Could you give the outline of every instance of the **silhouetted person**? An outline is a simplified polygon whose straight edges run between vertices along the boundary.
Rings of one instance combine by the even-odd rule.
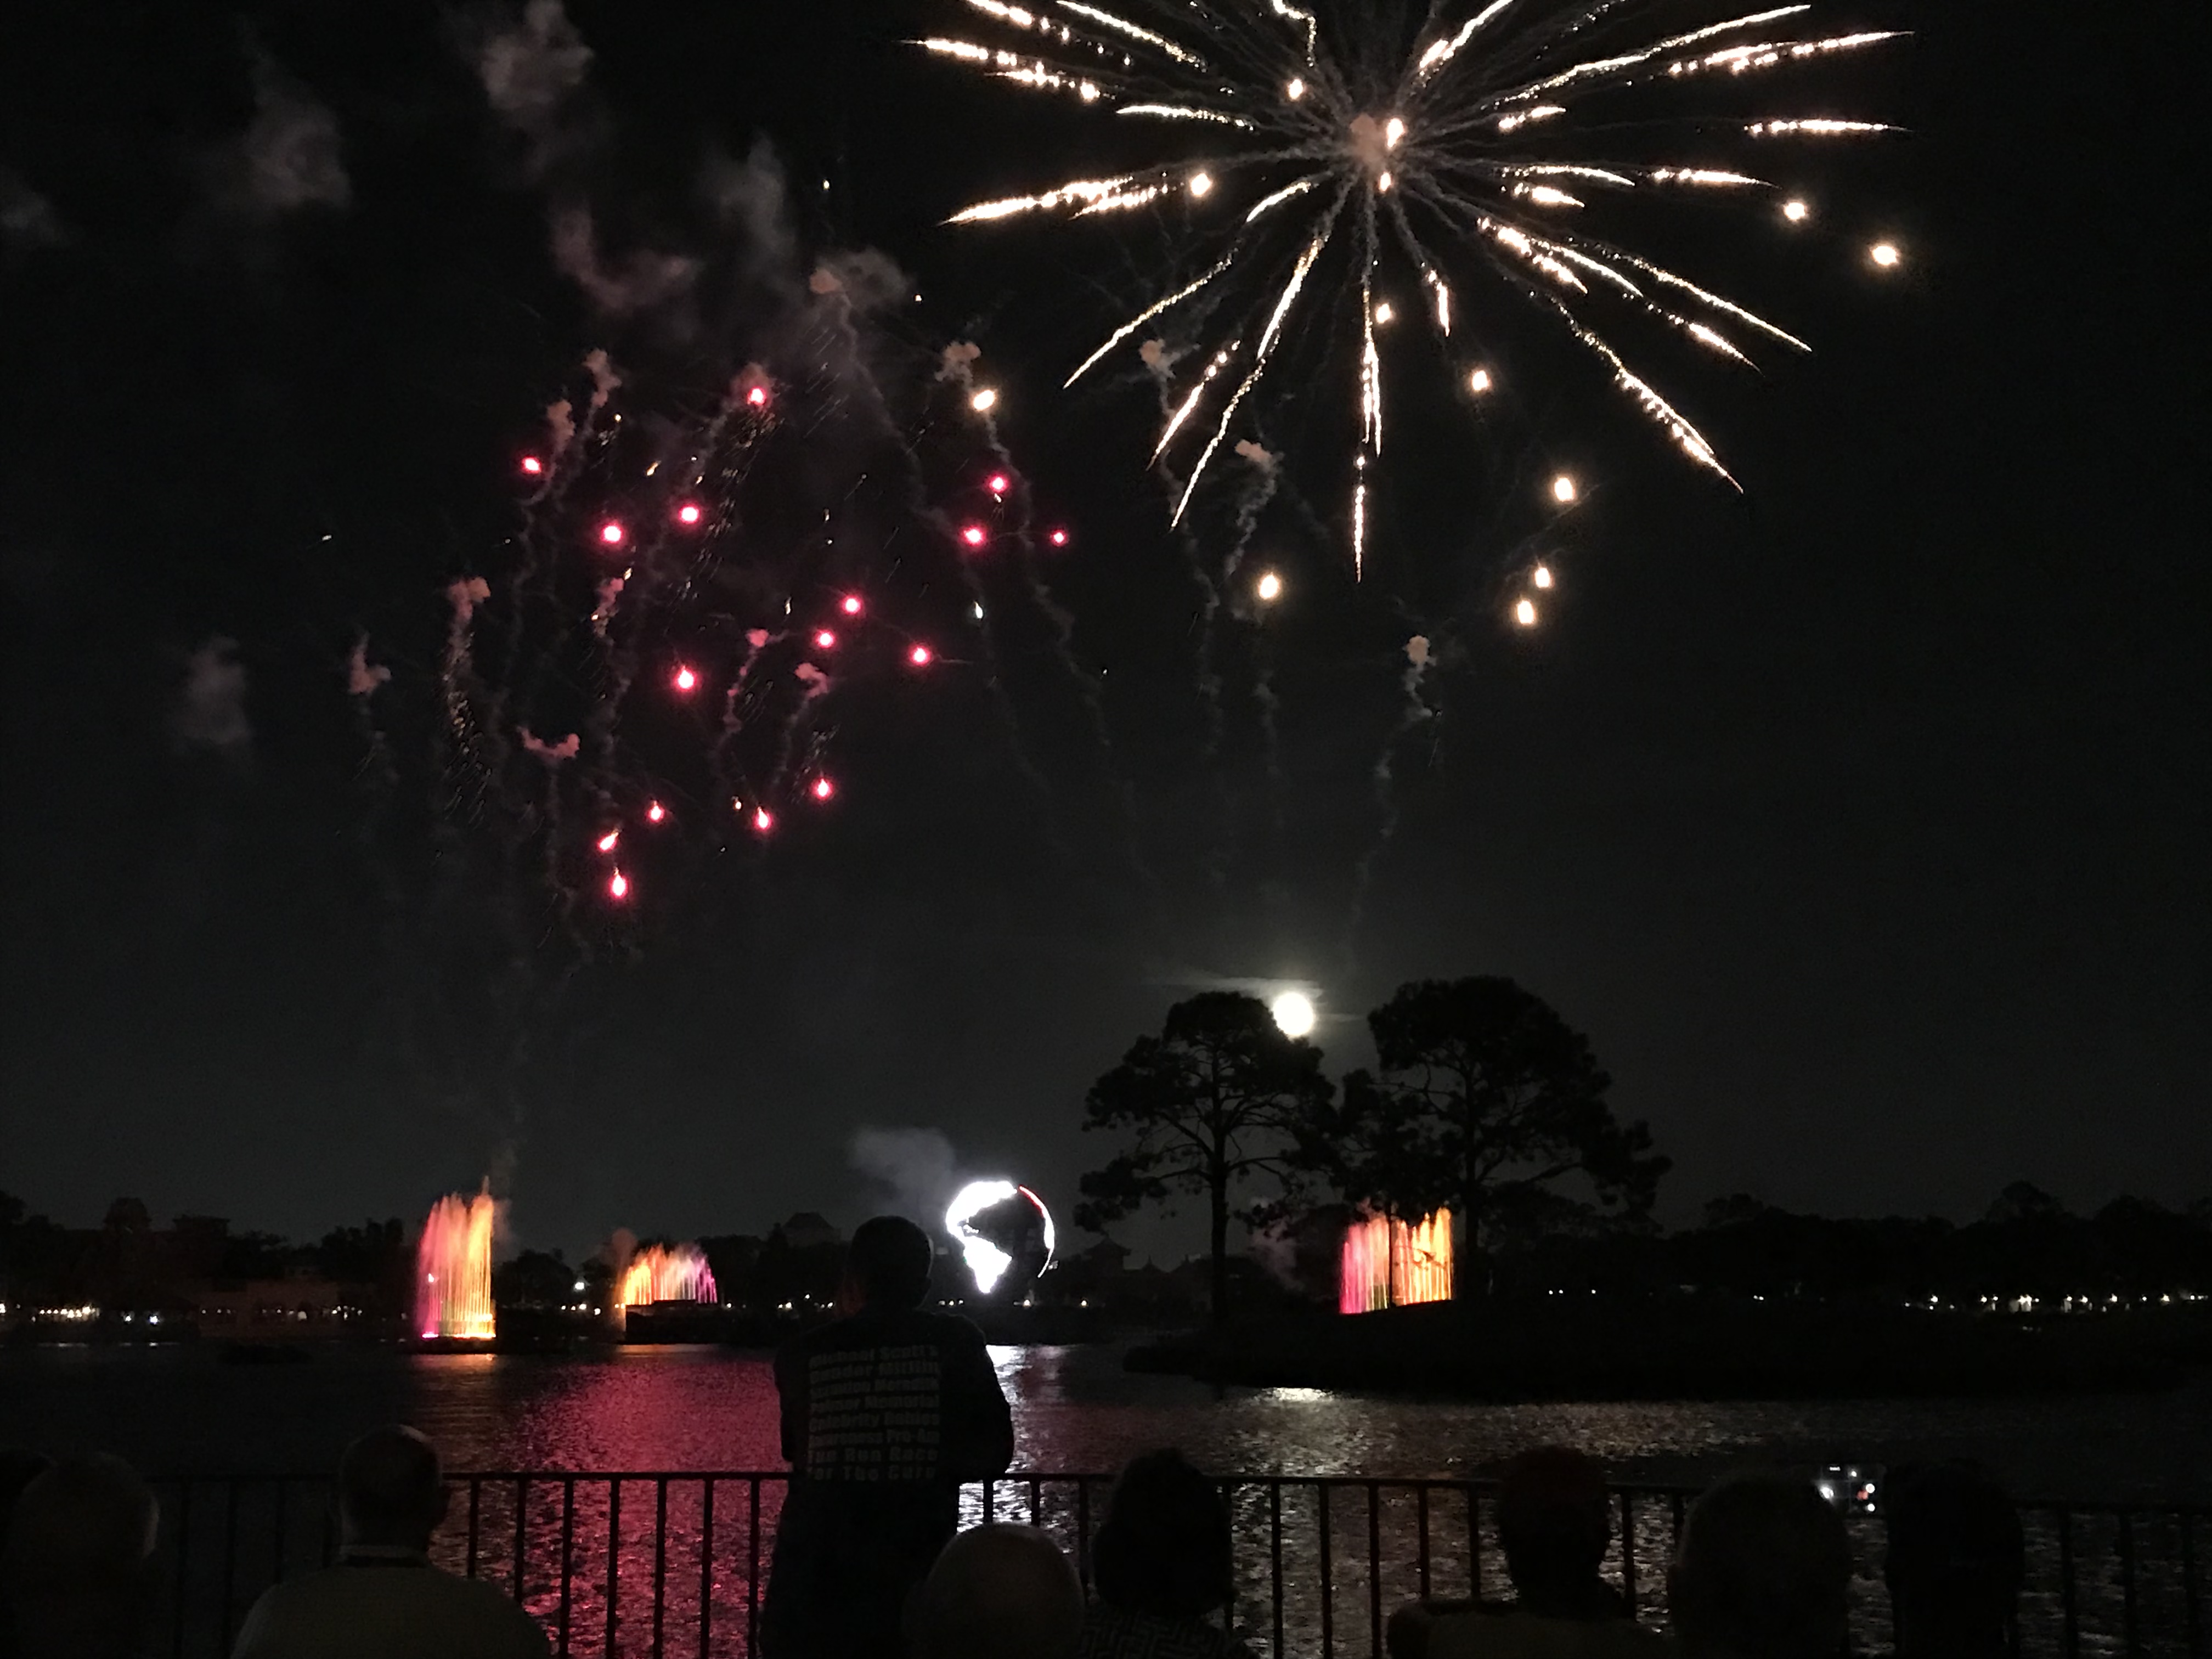
[[[342,1540],[336,1565],[274,1585],[257,1600],[234,1647],[234,1659],[542,1659],[549,1647],[537,1623],[495,1586],[435,1568],[427,1558],[431,1537],[447,1513],[448,1497],[435,1447],[412,1428],[393,1425],[373,1431],[353,1442],[341,1456],[337,1496]]]
[[[52,1467],[52,1460],[42,1454],[16,1448],[0,1448],[0,1547],[4,1547],[9,1517],[21,1492],[33,1479]]]
[[[1389,1650],[1401,1659],[1521,1659],[1522,1656],[1630,1659],[1665,1650],[1663,1639],[1634,1622],[1633,1609],[1600,1572],[1612,1538],[1611,1504],[1602,1468],[1594,1460],[1567,1447],[1544,1447],[1520,1454],[1508,1463],[1501,1476],[1497,1532],[1516,1597],[1511,1602],[1431,1602],[1401,1610],[1390,1620]]]
[[[1214,1483],[1174,1449],[1162,1449],[1133,1459],[1119,1476],[1092,1543],[1092,1561],[1097,1598],[1085,1618],[1080,1650],[1083,1659],[1238,1659],[1248,1651],[1206,1618],[1229,1601],[1233,1589],[1230,1514]]]
[[[44,1455],[13,1448],[0,1449],[0,1560],[3,1560],[9,1520],[17,1499],[28,1483],[52,1466],[52,1460]],[[0,1659],[12,1659],[14,1651],[11,1619],[8,1613],[4,1584],[0,1584]]]
[[[135,1659],[144,1653],[159,1578],[153,1558],[160,1516],[152,1492],[130,1467],[117,1457],[96,1456],[59,1462],[31,1478],[16,1498],[0,1552],[0,1595],[6,1601],[15,1659]]]
[[[905,1620],[911,1659],[1073,1659],[1084,1625],[1084,1598],[1077,1574],[1048,1536],[1034,1528],[996,1522],[959,1534],[943,1550],[911,1599]],[[865,1650],[872,1656],[895,1654],[896,1647]]]
[[[927,1233],[905,1218],[882,1216],[863,1224],[851,1243],[841,1304],[855,1311],[786,1346],[775,1358],[783,1453],[793,1473],[779,1527],[762,1626],[763,1650],[774,1659],[843,1659],[896,1654],[905,1601],[957,1530],[958,1484],[1003,1474],[1012,1456],[1012,1417],[980,1332],[965,1319],[921,1312],[934,1254]]]
[[[1669,1578],[1669,1607],[1674,1635],[1693,1659],[1832,1659],[1846,1651],[1852,1559],[1848,1534],[1842,1518],[1808,1481],[1774,1475],[1745,1475],[1723,1480],[1698,1499],[1684,1523]]]
[[[2023,1530],[2010,1499],[1985,1474],[1968,1464],[1949,1463],[1899,1472],[1892,1480],[1883,1500],[1888,1540],[1884,1572],[1891,1595],[1899,1659],[1996,1659],[2014,1652],[2017,1602],[2026,1571]]]

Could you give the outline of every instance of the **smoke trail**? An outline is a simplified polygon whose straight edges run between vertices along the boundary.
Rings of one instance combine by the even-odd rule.
[[[1054,661],[1075,689],[1099,758],[1103,777],[1115,811],[1122,851],[1129,866],[1156,908],[1164,903],[1164,890],[1140,848],[1134,787],[1118,765],[1100,684],[1078,659],[1073,648],[1074,618],[1051,593],[1036,570],[1036,531],[1030,493],[1001,436],[990,394],[978,394],[972,373],[981,351],[970,343],[962,342],[946,348],[938,378],[952,384],[982,422],[991,460],[1013,480],[1014,519],[1011,536],[1019,555],[1015,562],[1025,598],[1048,624]]]
[[[1376,862],[1395,836],[1401,819],[1395,779],[1395,755],[1400,743],[1437,713],[1423,696],[1423,683],[1433,659],[1430,638],[1417,632],[1404,646],[1406,666],[1401,676],[1401,710],[1380,749],[1371,775],[1374,798],[1381,816],[1376,834],[1355,866],[1343,947],[1347,969],[1358,967],[1357,937],[1364,918],[1364,908]]]

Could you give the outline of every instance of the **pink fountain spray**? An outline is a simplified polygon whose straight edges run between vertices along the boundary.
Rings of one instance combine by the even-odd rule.
[[[718,1291],[710,1267],[696,1243],[684,1243],[670,1249],[655,1243],[632,1257],[619,1279],[614,1300],[617,1313],[625,1315],[631,1307],[671,1302],[718,1303]]]
[[[495,1318],[491,1291],[491,1253],[496,1208],[487,1185],[473,1200],[456,1193],[440,1199],[429,1212],[417,1251],[416,1332],[424,1340],[491,1340],[495,1335]]]
[[[1452,1218],[1449,1209],[1441,1209],[1417,1223],[1372,1215],[1355,1219],[1348,1227],[1342,1250],[1339,1310],[1347,1315],[1453,1298]]]

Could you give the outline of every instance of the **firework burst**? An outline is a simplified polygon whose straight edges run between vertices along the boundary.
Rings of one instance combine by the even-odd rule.
[[[1200,368],[1171,401],[1158,454],[1182,441],[1197,446],[1174,507],[1178,523],[1290,338],[1327,307],[1358,307],[1352,544],[1356,569],[1366,556],[1370,466],[1381,456],[1385,432],[1384,358],[1377,331],[1416,309],[1471,396],[1490,392],[1500,371],[1466,327],[1503,298],[1550,319],[1693,464],[1729,479],[1713,445],[1615,346],[1612,331],[1624,315],[1642,315],[1729,361],[1750,365],[1753,345],[1808,349],[1778,325],[1632,247],[1608,222],[1627,198],[1729,198],[1762,204],[1794,226],[1809,217],[1805,203],[1713,155],[1650,154],[1668,134],[1692,133],[1699,149],[1876,135],[1892,128],[1819,112],[1705,119],[1723,86],[1854,53],[1897,38],[1892,31],[1823,32],[1809,3],[1779,6],[1668,30],[1638,25],[1639,0],[1488,0],[1477,9],[1437,2],[1414,22],[1359,0],[1329,13],[1277,0],[1133,0],[1112,11],[1078,0],[1024,6],[969,0],[993,39],[931,38],[924,48],[988,75],[1174,133],[1172,160],[967,207],[951,222],[971,225],[1041,214],[1084,219],[1182,200],[1212,246],[1203,271],[1124,321],[1067,379],[1070,386],[1170,313],[1203,314]],[[1662,118],[1622,104],[1640,88],[1670,98]]]

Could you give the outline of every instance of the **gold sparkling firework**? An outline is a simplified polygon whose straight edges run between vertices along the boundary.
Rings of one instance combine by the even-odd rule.
[[[1285,0],[1129,0],[1111,9],[1078,0],[1042,0],[1036,8],[965,0],[988,40],[930,38],[923,48],[988,75],[1174,133],[1174,154],[1160,165],[969,206],[950,222],[969,225],[1043,213],[1080,219],[1182,199],[1198,231],[1217,240],[1206,272],[1122,323],[1068,378],[1071,386],[1157,319],[1184,307],[1205,334],[1155,454],[1207,428],[1174,509],[1177,523],[1291,334],[1333,304],[1360,307],[1352,528],[1355,568],[1364,568],[1370,469],[1382,452],[1386,387],[1376,331],[1401,313],[1419,315],[1473,396],[1498,384],[1495,353],[1474,356],[1464,343],[1485,302],[1504,295],[1553,319],[1687,459],[1734,484],[1711,444],[1613,344],[1608,328],[1625,313],[1644,317],[1732,362],[1753,362],[1730,329],[1802,351],[1806,343],[1758,314],[1613,240],[1607,210],[1631,196],[1755,200],[1793,226],[1812,216],[1804,198],[1705,154],[1650,156],[1654,134],[1690,132],[1701,152],[1731,134],[1741,149],[1887,133],[1893,128],[1818,112],[1722,118],[1677,106],[1735,82],[1809,67],[1899,38],[1894,32],[1823,32],[1812,3],[1767,7],[1669,33],[1638,28],[1650,0],[1435,0],[1417,27],[1370,0],[1309,9]],[[1638,88],[1670,103],[1660,118],[1617,101]],[[1899,262],[1893,245],[1872,252],[1876,264]]]

